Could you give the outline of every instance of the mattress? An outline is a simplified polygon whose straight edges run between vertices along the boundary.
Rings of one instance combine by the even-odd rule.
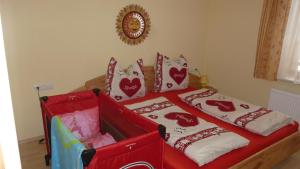
[[[194,162],[186,157],[185,155],[169,146],[168,144],[165,144],[164,163],[165,169],[185,169],[183,168],[192,169],[207,169],[224,168],[228,168],[254,154],[261,150],[286,137],[294,133],[298,130],[298,124],[296,123],[290,124],[282,128],[277,131],[266,137],[255,134],[248,131],[222,121],[218,119],[201,112],[198,110],[189,106],[185,103],[181,101],[177,95],[190,91],[195,90],[192,88],[186,88],[188,89],[181,90],[162,93],[149,93],[144,97],[125,101],[119,103],[122,105],[132,104],[162,96],[166,98],[184,110],[203,119],[207,121],[215,124],[221,127],[234,132],[250,140],[250,144],[244,147],[230,152],[226,154],[219,157],[213,161],[200,167]],[[108,121],[114,121],[112,115]]]

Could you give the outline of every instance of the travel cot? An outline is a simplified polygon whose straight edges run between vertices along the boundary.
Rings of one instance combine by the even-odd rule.
[[[120,123],[124,124],[124,128],[109,133],[117,140],[117,143],[95,149],[93,148],[86,148],[81,155],[82,162],[85,169],[95,169],[97,168],[106,169],[123,168],[121,169],[146,168],[162,169],[163,167],[162,157],[163,153],[163,140],[165,133],[165,127],[161,125],[145,125],[143,117],[127,111],[126,113],[120,114],[118,118]],[[98,88],[93,90],[52,96],[47,96],[41,97],[41,106],[47,152],[45,156],[46,165],[49,165],[51,157],[51,120],[53,117],[76,111],[85,110],[97,106],[99,107],[100,127],[100,132],[104,134],[106,131],[107,126],[104,125],[101,116],[103,111],[107,110],[108,105],[104,105],[103,99],[106,98],[103,93],[102,94]],[[110,111],[114,111],[114,107],[110,107]],[[115,111],[119,111],[116,107]]]

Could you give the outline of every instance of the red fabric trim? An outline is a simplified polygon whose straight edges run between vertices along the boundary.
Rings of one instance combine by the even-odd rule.
[[[92,91],[84,91],[82,92],[70,93],[66,94],[51,96],[49,96],[47,101],[42,103],[42,105],[45,110],[44,110],[47,114],[47,115],[50,119],[54,116],[73,112],[77,110],[83,110],[95,107],[99,105],[97,97]]]
[[[221,134],[222,133],[229,132],[221,128],[217,127],[213,127],[213,128],[206,129],[195,133],[181,138],[176,141],[174,145],[174,148],[181,152],[185,152],[186,148],[191,145],[191,144],[195,142],[212,136]]]
[[[165,109],[165,108],[173,106],[174,104],[168,101],[163,101],[165,102],[155,103],[148,106],[143,107],[131,110],[139,114],[143,114],[150,113],[154,111]]]
[[[194,94],[187,96],[184,98],[185,102],[188,102],[186,103],[191,104],[193,100],[200,98],[208,97],[214,95],[216,92],[217,94],[217,91],[213,89],[208,89],[207,91],[200,93]]]
[[[161,91],[163,79],[162,73],[163,67],[162,69],[163,63],[163,55],[162,55],[158,53],[157,52],[157,57],[155,73],[155,80],[154,91],[157,92]]]
[[[110,92],[112,87],[111,83],[112,85],[113,76],[114,78],[115,67],[117,63],[117,61],[112,57],[109,62],[107,71],[106,80],[106,94],[109,95],[110,95]]]
[[[251,112],[242,116],[239,117],[233,122],[237,125],[241,127],[245,128],[248,123],[255,120],[256,119],[271,112],[272,112],[272,111],[265,108],[261,108],[253,112]]]
[[[138,59],[137,62],[139,66],[141,71],[143,74],[144,76],[143,64],[143,60],[142,59]]]

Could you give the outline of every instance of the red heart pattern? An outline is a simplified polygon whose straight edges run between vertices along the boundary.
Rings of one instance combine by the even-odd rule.
[[[140,74],[136,71],[133,71],[133,74],[137,76]]]
[[[197,117],[193,115],[186,113],[176,112],[173,112],[166,114],[164,117],[171,120],[177,120],[177,124],[183,127],[188,127],[195,126],[199,124]]]
[[[244,104],[239,105],[245,109],[249,109],[250,107],[248,106],[250,105]]]
[[[141,84],[140,79],[136,78],[132,79],[132,80],[131,82],[128,78],[124,78],[120,81],[119,85],[120,89],[129,97],[131,97],[136,93],[137,93],[140,88],[141,88]]]
[[[157,119],[159,117],[156,115],[149,115],[148,117],[152,118],[153,119]]]
[[[201,103],[199,103],[195,105],[196,108],[201,110],[202,108]]]
[[[170,88],[174,85],[171,83],[167,83],[167,87]]]
[[[169,74],[172,79],[179,85],[182,83],[185,78],[187,74],[187,69],[185,68],[183,68],[179,71],[177,68],[173,67],[169,70]]]
[[[207,99],[206,104],[212,106],[217,106],[220,111],[226,112],[230,112],[235,111],[235,108],[232,102],[230,101],[226,101],[212,100],[208,100]]]
[[[116,101],[117,100],[121,100],[122,98],[122,96],[115,96]]]

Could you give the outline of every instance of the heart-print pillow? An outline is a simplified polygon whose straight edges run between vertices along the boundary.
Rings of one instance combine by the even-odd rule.
[[[182,55],[177,59],[173,59],[172,61],[169,57],[161,55],[160,53],[157,53],[157,55],[155,67],[155,78],[154,91],[157,92],[162,92],[176,90],[184,89],[188,87],[189,78],[188,75],[188,64],[186,60]]]
[[[126,72],[122,69],[119,66],[117,61],[113,58],[111,58],[108,67],[106,78],[106,91],[107,95],[111,96],[114,100],[118,101],[122,101],[130,99],[144,96],[146,91],[145,86],[144,76],[143,69],[143,62],[140,58],[135,64],[129,66]]]

